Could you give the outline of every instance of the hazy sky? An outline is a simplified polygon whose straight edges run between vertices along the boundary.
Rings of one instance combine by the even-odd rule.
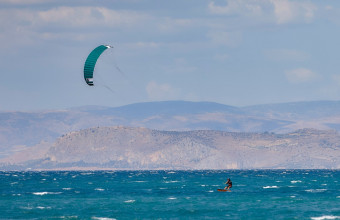
[[[169,1],[149,0],[0,0],[0,71],[1,76],[0,95],[1,101],[0,110],[28,110],[59,109],[87,105],[118,106],[138,102],[169,100],[211,101],[236,106],[297,101],[326,100],[340,100],[340,1],[330,0],[315,1],[299,0],[223,0],[219,1],[199,0],[173,0]],[[97,64],[95,72],[95,87],[87,86],[82,76],[83,66],[87,56],[95,47],[102,44],[109,44],[115,48],[105,52]]]

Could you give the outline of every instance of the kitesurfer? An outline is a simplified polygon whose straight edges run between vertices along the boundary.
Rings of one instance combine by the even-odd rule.
[[[229,177],[227,181],[228,182],[224,183],[228,185],[223,189],[227,190],[231,190],[229,189],[232,188],[232,182]]]

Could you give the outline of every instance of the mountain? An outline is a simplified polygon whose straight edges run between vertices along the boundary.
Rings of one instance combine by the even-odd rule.
[[[162,131],[143,128],[136,128],[120,126],[116,127],[100,127],[71,132],[59,138],[52,144],[44,143],[25,151],[18,152],[10,157],[0,160],[0,170],[26,169],[35,170],[64,170],[87,169],[221,169],[260,169],[267,168],[274,169],[323,168],[340,169],[340,135],[335,131],[323,131],[312,129],[305,129],[285,134],[231,132],[207,130],[187,131]]]
[[[331,117],[335,116],[339,116],[340,106],[340,101],[311,101],[309,102],[295,102],[287,103],[271,104],[250,106],[242,108],[243,111],[250,114],[260,116],[262,117],[279,118],[281,119],[284,118],[288,120],[311,120],[317,118]]]
[[[207,130],[211,130],[235,132],[266,132],[285,133],[305,128],[313,128],[323,130],[331,129],[340,130],[340,101],[301,102],[263,105],[240,107],[236,107],[210,102],[164,101],[166,102],[157,102],[139,103],[118,107],[113,107],[89,106],[62,110],[58,110],[30,112],[0,112],[0,158],[7,157],[18,151],[21,151],[41,143],[42,144],[46,142],[52,143],[55,139],[66,133],[83,129],[95,127],[114,126],[120,125],[134,127],[144,127],[152,129],[174,131]]]

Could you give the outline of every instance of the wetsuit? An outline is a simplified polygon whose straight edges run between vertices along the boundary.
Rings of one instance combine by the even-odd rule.
[[[227,187],[228,189],[232,188],[232,182],[229,178],[226,184],[229,186]]]
[[[232,188],[232,182],[230,180],[228,183],[228,187],[229,189]]]

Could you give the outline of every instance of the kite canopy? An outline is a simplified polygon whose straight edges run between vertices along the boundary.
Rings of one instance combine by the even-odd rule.
[[[85,62],[84,69],[84,78],[86,82],[89,86],[93,86],[93,74],[96,63],[101,54],[107,49],[109,48],[113,48],[112,46],[106,45],[100,45],[91,52],[88,56]]]

